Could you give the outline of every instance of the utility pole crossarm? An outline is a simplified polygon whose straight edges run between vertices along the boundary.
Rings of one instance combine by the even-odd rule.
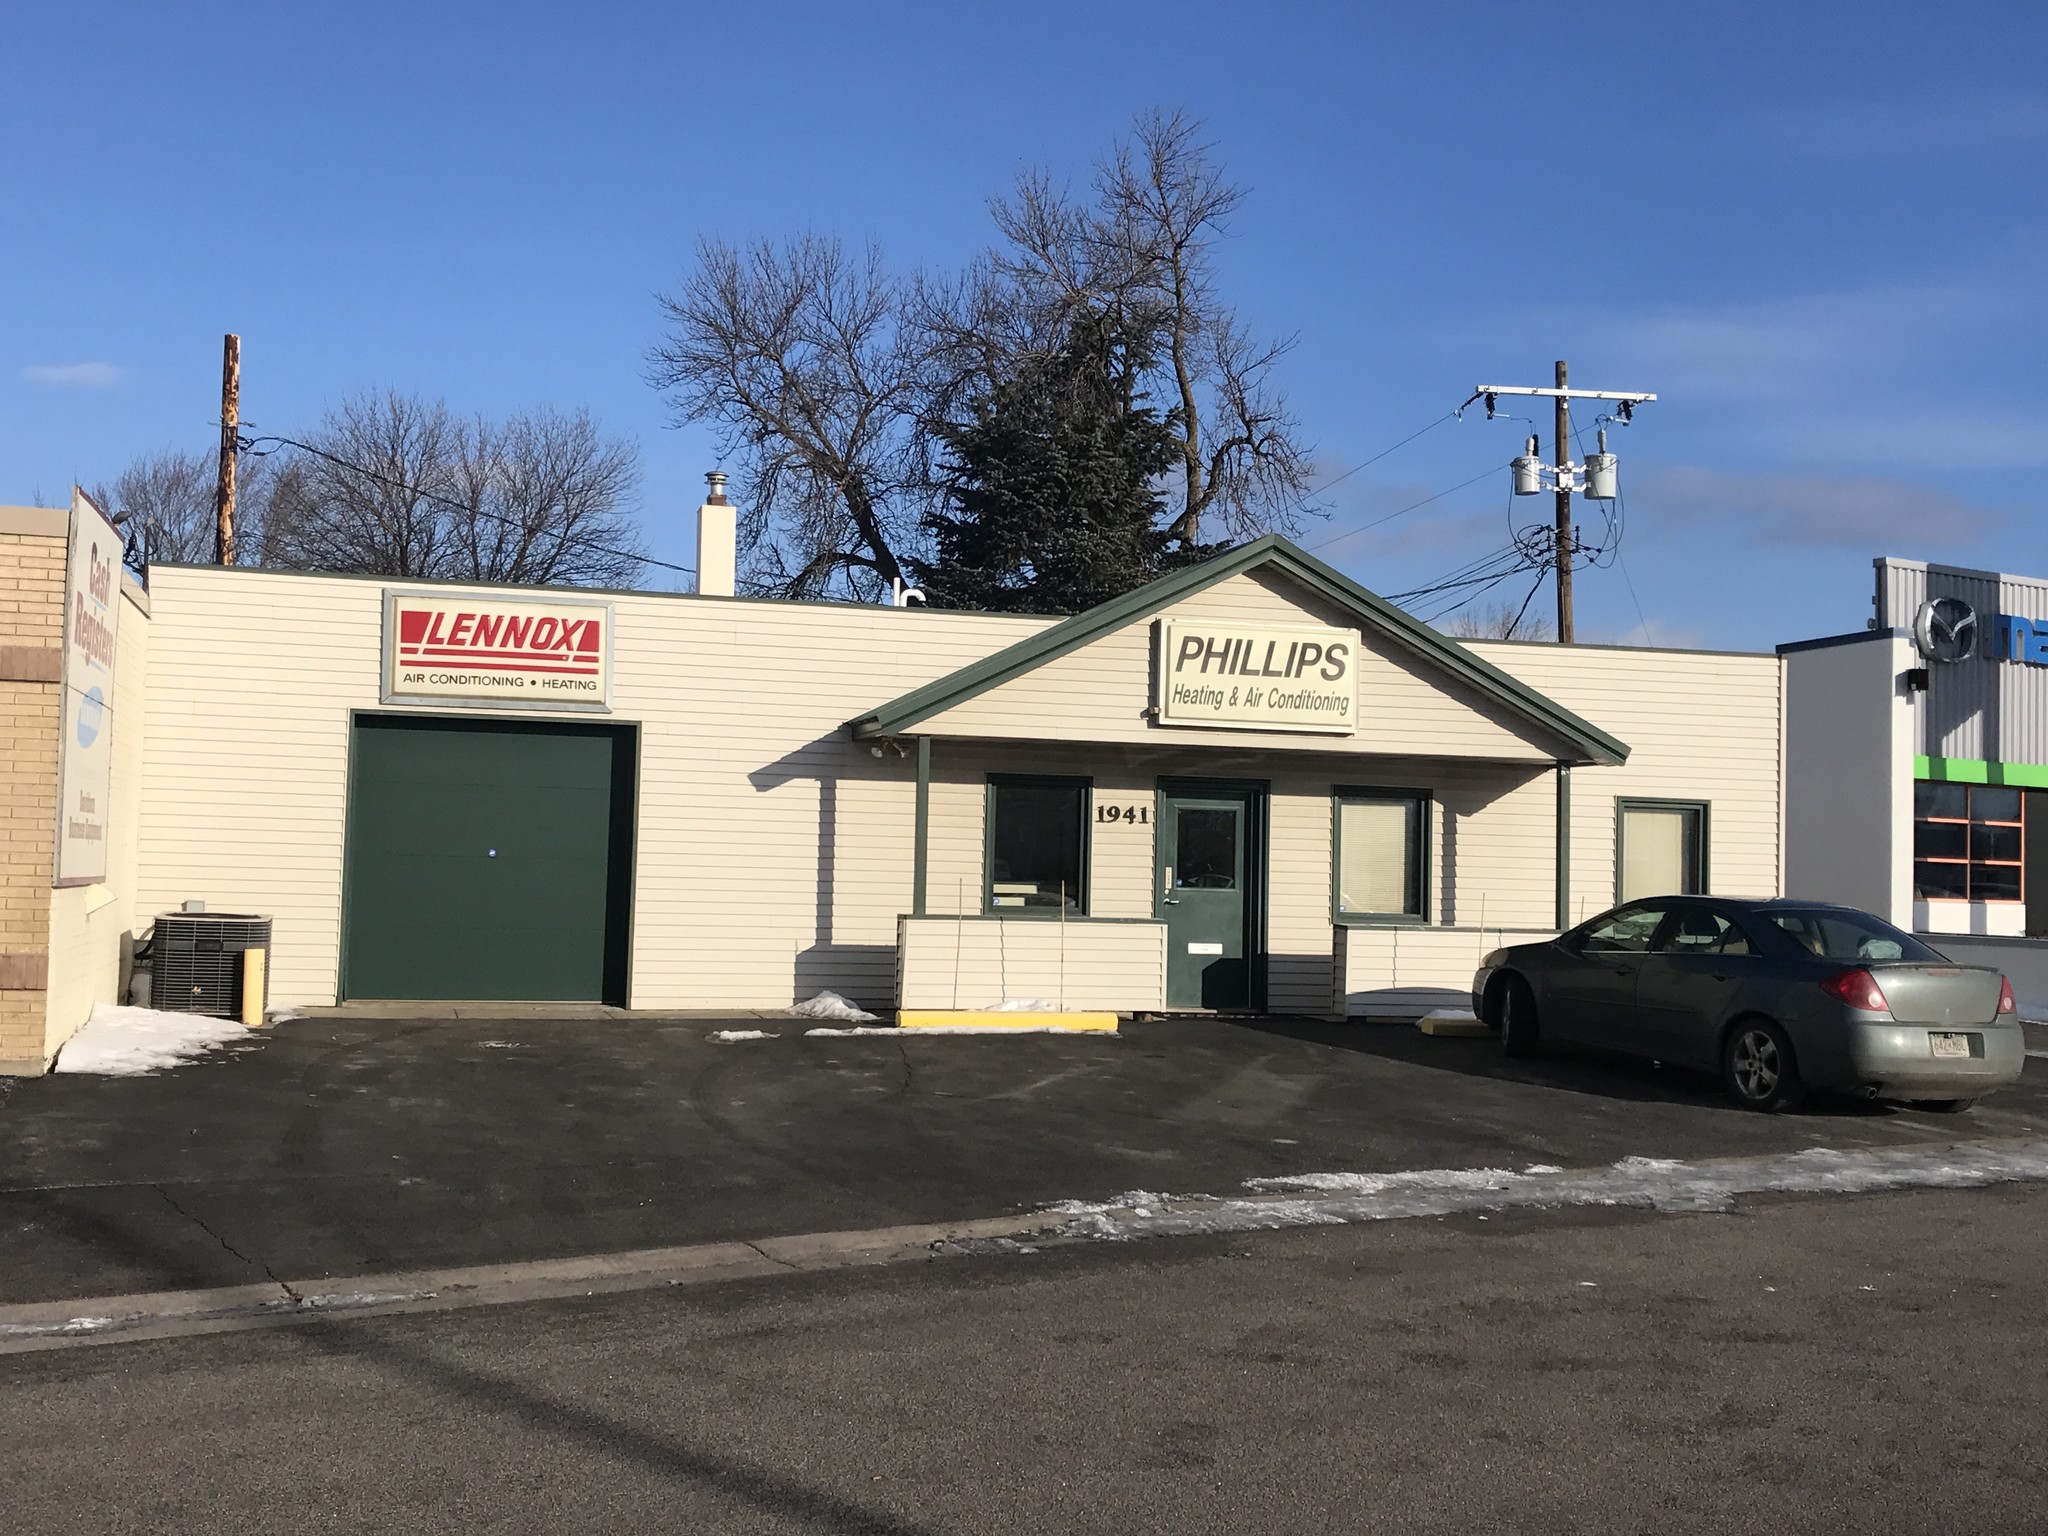
[[[1474,390],[1474,399],[1489,395],[1504,395],[1603,400],[1622,402],[1645,403],[1658,401],[1658,396],[1653,392],[1621,392],[1557,387],[1553,388],[1491,385],[1481,384]]]

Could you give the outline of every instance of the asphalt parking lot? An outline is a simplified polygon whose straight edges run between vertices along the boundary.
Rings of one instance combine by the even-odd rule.
[[[0,1090],[0,1302],[253,1283],[280,1274],[342,1277],[418,1267],[501,1263],[656,1246],[998,1216],[1131,1190],[1233,1193],[1248,1179],[1300,1173],[1605,1164],[1629,1155],[1693,1159],[2048,1133],[2048,1062],[2031,1062],[2026,1080],[1962,1118],[1832,1099],[1777,1118],[1739,1112],[1705,1079],[1578,1056],[1507,1062],[1490,1041],[1429,1038],[1405,1026],[1209,1020],[1132,1024],[1120,1036],[805,1036],[803,1021],[761,1024],[776,1038],[720,1043],[716,1023],[321,1020],[281,1024],[247,1046],[156,1077],[16,1079]]]

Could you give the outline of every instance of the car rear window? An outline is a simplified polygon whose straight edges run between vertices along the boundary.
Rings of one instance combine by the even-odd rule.
[[[1771,910],[1769,919],[1814,955],[1831,960],[1877,962],[1893,961],[1940,962],[1945,958],[1910,935],[1868,914],[1817,910]]]

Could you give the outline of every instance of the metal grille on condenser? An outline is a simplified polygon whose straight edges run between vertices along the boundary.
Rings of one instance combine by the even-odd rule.
[[[271,919],[233,914],[165,914],[156,919],[151,948],[151,1006],[160,1009],[226,1017],[240,1016],[243,951],[270,948]]]

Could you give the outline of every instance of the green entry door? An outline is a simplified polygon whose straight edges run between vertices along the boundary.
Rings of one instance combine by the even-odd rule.
[[[1249,848],[1251,821],[1249,797],[1232,794],[1185,794],[1168,791],[1163,794],[1159,846],[1159,912],[1168,928],[1167,999],[1169,1008],[1243,1009],[1250,1004],[1247,887],[1254,867]]]
[[[364,716],[355,725],[349,787],[341,989],[344,998],[625,1002],[632,857],[633,762],[631,733],[619,727]]]

